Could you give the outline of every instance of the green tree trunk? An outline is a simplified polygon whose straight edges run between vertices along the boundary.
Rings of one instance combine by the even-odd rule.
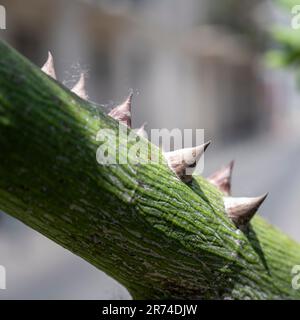
[[[105,272],[123,284],[136,299],[149,298],[155,299],[174,298],[201,299],[275,299],[300,298],[300,292],[291,287],[291,268],[300,262],[300,246],[259,217],[253,219],[249,233],[240,232],[225,214],[222,194],[202,177],[196,177],[190,185],[178,180],[160,155],[163,163],[153,164],[99,165],[96,160],[96,153],[99,143],[96,139],[97,131],[106,128],[117,133],[118,123],[106,115],[100,107],[82,100],[42,72],[2,41],[0,49],[0,209],[18,219]],[[150,143],[143,138],[142,143],[150,147]],[[123,137],[117,143],[124,145]],[[128,144],[135,143],[132,138]],[[123,149],[118,156],[124,155]]]

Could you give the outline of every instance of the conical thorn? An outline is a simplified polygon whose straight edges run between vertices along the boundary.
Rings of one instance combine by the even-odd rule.
[[[142,137],[147,138],[148,136],[146,130],[145,132],[145,127],[147,124],[145,121],[140,128],[136,129],[136,134]]]
[[[86,87],[85,74],[83,73],[82,72],[78,81],[75,85],[71,90],[73,92],[79,96],[81,98],[85,100],[88,100],[88,96],[87,94]]]
[[[208,181],[217,187],[220,191],[224,193],[224,195],[229,196],[231,195],[231,182],[233,169],[234,165],[234,161],[231,161],[228,165],[223,167],[217,171],[207,178]]]
[[[120,105],[111,110],[109,114],[107,114],[116,120],[126,125],[131,128],[131,109],[133,94],[133,92],[131,92],[125,101]]]
[[[52,55],[50,51],[48,51],[48,57],[46,62],[41,69],[46,74],[54,79],[56,79],[56,74],[54,64],[54,60]]]
[[[180,149],[172,152],[168,152],[164,153],[166,159],[170,168],[174,171],[178,178],[185,182],[189,182],[192,180],[192,176],[191,172],[187,172],[187,169],[193,168],[196,166],[197,162],[201,157],[211,142],[210,141],[202,145],[196,147]]]
[[[228,216],[234,223],[238,228],[240,228],[247,225],[253,217],[268,195],[268,193],[262,196],[253,198],[242,198],[228,197],[224,197],[224,202],[225,210]]]

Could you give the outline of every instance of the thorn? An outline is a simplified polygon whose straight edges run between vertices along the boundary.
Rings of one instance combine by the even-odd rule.
[[[227,196],[231,196],[231,183],[232,173],[234,165],[234,161],[232,161],[226,166],[225,166],[208,177],[207,180],[214,185],[222,192]]]
[[[48,51],[48,57],[46,62],[41,69],[46,74],[54,79],[56,79],[56,74],[54,66],[54,60],[52,55],[50,51]]]
[[[86,84],[85,77],[84,73],[81,73],[78,81],[75,85],[71,90],[73,92],[79,96],[81,98],[85,100],[88,100],[88,96],[86,90]]]
[[[240,228],[247,225],[252,218],[255,214],[268,195],[268,193],[262,196],[254,198],[240,198],[228,197],[224,197],[224,203],[225,209],[228,215],[238,228]]]
[[[133,94],[133,92],[131,92],[125,101],[120,105],[111,110],[109,114],[108,115],[131,128],[131,109]]]
[[[142,137],[146,138],[148,137],[146,131],[145,132],[145,127],[147,124],[145,121],[139,129],[136,129],[136,134]]]
[[[195,167],[197,162],[204,153],[207,148],[211,142],[210,141],[200,146],[190,148],[186,148],[178,150],[171,152],[164,153],[168,163],[169,167],[174,171],[178,178],[185,182],[190,182],[192,179],[192,175],[186,173],[186,169]]]

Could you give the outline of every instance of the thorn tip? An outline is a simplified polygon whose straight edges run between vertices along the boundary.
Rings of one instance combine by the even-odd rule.
[[[136,129],[136,134],[142,137],[147,138],[147,134],[145,130],[145,126],[147,125],[147,122],[144,122],[140,128]]]
[[[190,182],[192,179],[192,173],[190,170],[196,166],[197,162],[201,157],[204,153],[212,141],[208,141],[206,144],[200,145],[196,147],[180,149],[175,151],[165,153],[165,157],[167,161],[170,168],[174,171],[178,178],[185,182]]]
[[[116,120],[126,125],[131,128],[131,108],[133,96],[133,92],[132,90],[124,102],[116,107],[110,111],[108,115],[115,119]]]
[[[88,100],[88,97],[86,89],[86,85],[85,74],[82,72],[78,81],[71,90],[73,92],[79,96],[81,98],[85,100]]]
[[[231,186],[232,174],[234,165],[234,161],[232,160],[229,164],[223,167],[217,171],[207,178],[208,181],[217,187],[220,191],[224,193],[224,195],[229,196],[231,195]]]
[[[46,74],[54,79],[56,79],[56,74],[54,64],[54,60],[52,55],[50,51],[48,51],[48,56],[47,60],[41,69]]]
[[[259,197],[251,198],[240,198],[228,197],[224,197],[224,204],[227,214],[235,224],[239,228],[247,225],[253,217],[268,195],[267,193]]]

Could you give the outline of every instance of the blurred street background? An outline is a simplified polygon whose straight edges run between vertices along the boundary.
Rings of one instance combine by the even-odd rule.
[[[269,32],[274,24],[290,25],[291,16],[271,0],[152,0],[77,0],[0,0],[0,4],[7,8],[7,30],[0,32],[1,37],[40,67],[46,61],[48,49],[53,53],[59,80],[70,88],[77,81],[81,72],[85,71],[90,99],[106,106],[108,110],[126,97],[130,89],[134,90],[133,113],[133,126],[138,127],[147,120],[147,129],[156,128],[205,129],[205,138],[213,142],[205,155],[205,176],[234,159],[236,163],[233,178],[233,195],[238,196],[257,196],[269,191],[269,197],[259,212],[269,221],[282,229],[293,238],[300,241],[300,166],[300,91],[293,70],[269,68],[265,58],[269,49],[277,46]],[[0,212],[0,264],[7,268],[7,290],[0,290],[0,299],[125,299],[130,297],[126,290],[116,282],[84,261],[12,218]]]

